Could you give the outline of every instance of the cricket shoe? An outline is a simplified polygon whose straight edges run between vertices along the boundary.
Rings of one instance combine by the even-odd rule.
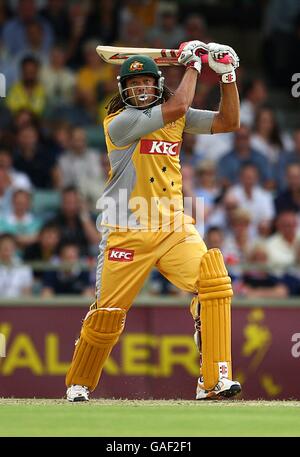
[[[67,400],[71,402],[89,401],[89,390],[86,386],[76,385],[71,385],[67,390]]]
[[[204,388],[203,379],[199,377],[198,381],[196,393],[196,400],[218,400],[232,397],[236,395],[241,392],[241,386],[239,382],[230,380],[226,378],[221,378],[214,388],[210,390],[207,390]]]

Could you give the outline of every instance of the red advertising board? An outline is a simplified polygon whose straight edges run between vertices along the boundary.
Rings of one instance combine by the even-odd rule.
[[[132,308],[127,317],[126,328],[118,344],[114,349],[105,367],[100,384],[94,393],[93,397],[138,399],[143,398],[167,399],[172,398],[193,399],[199,368],[199,358],[193,339],[193,322],[187,309],[180,306],[156,307],[146,307],[140,306]],[[0,306],[0,334],[6,338],[6,356],[0,359],[0,392],[2,397],[15,397],[60,398],[65,394],[64,378],[73,352],[74,342],[80,329],[81,321],[85,314],[85,308],[64,306],[24,307]],[[233,366],[234,377],[243,383],[243,399],[300,399],[300,385],[298,381],[300,370],[300,308],[272,308],[232,307],[232,332]]]

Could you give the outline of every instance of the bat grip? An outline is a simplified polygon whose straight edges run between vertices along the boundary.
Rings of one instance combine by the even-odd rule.
[[[223,59],[218,59],[217,62],[226,64],[230,64],[231,63],[231,59],[229,55],[227,55],[222,58]],[[208,63],[208,54],[203,54],[202,53],[201,58],[202,63]]]

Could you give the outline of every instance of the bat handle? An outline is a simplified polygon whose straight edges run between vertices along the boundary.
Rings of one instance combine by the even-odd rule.
[[[195,53],[196,51],[197,56],[201,56],[201,59],[202,63],[208,63],[208,49],[203,47],[198,47],[200,48],[196,48]],[[217,62],[228,64],[232,63],[232,59],[229,55],[225,55],[222,59],[218,59]],[[180,53],[180,50],[176,51],[177,57]],[[173,52],[175,51],[171,50],[171,54]]]
[[[216,61],[222,63],[226,64],[230,64],[231,63],[231,59],[229,55],[227,55],[222,58],[223,59],[219,59]],[[203,54],[202,53],[201,58],[202,63],[208,63],[208,54]]]

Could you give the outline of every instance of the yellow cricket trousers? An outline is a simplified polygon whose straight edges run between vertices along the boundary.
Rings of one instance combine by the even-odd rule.
[[[153,267],[157,268],[161,274],[177,287],[188,292],[197,293],[201,258],[207,250],[204,242],[193,224],[188,223],[183,226],[180,232],[174,231],[166,232],[159,230],[155,232],[135,230],[119,231],[107,227],[103,227],[103,234],[100,246],[96,276],[96,287],[97,307],[108,308],[116,307],[128,310],[143,286],[146,279]]]

